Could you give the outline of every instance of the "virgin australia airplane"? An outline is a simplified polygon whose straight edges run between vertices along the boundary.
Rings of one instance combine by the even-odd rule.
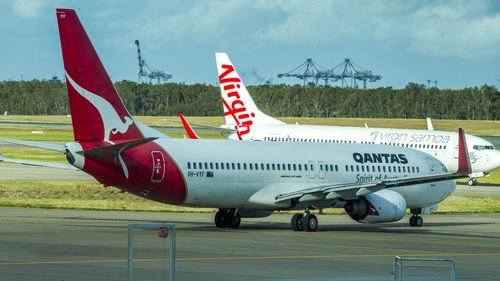
[[[144,198],[168,204],[196,207],[210,207],[219,209],[215,216],[215,226],[235,228],[240,227],[241,217],[262,217],[270,215],[275,210],[303,210],[292,217],[291,226],[294,230],[316,231],[319,221],[309,210],[321,208],[344,208],[351,218],[359,222],[376,223],[398,221],[404,217],[406,209],[410,208],[413,214],[409,221],[412,226],[422,226],[423,220],[419,215],[427,206],[431,206],[447,198],[455,189],[455,179],[466,177],[471,172],[464,132],[459,129],[457,171],[452,173],[437,159],[428,154],[410,148],[373,145],[296,142],[281,143],[273,142],[238,142],[226,140],[195,140],[171,139],[138,122],[127,111],[96,53],[74,10],[66,9],[56,9],[75,141],[62,146],[6,139],[1,140],[12,143],[57,151],[65,154],[69,164],[65,166],[0,157],[2,161],[31,165],[78,169],[93,176],[100,183],[118,188]]]
[[[439,160],[451,171],[457,171],[458,145],[458,134],[450,132],[433,130],[428,120],[428,130],[423,130],[384,128],[353,127],[288,124],[267,115],[259,110],[242,81],[226,53],[217,53],[216,57],[225,121],[225,125],[221,126],[227,131],[229,139],[292,142],[339,143],[372,144],[379,144],[409,148],[421,151],[433,156]],[[475,178],[489,175],[489,172],[500,167],[500,154],[491,143],[481,138],[471,135],[467,135],[469,155],[473,170],[469,176],[468,185],[478,184]]]

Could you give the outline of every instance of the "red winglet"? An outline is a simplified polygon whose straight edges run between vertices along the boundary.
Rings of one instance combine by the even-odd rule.
[[[180,118],[188,136],[191,139],[200,139],[191,127],[185,118],[182,113],[179,113],[179,118]]]
[[[470,174],[472,170],[471,167],[468,151],[465,136],[464,130],[461,128],[459,128],[458,133],[459,137],[458,144],[458,167],[457,174]]]

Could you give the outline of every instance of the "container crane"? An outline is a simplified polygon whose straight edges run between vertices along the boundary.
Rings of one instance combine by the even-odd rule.
[[[139,40],[135,40],[135,43],[137,47],[137,52],[139,65],[138,82],[143,82],[143,78],[149,78],[149,83],[150,83],[154,80],[156,80],[159,85],[161,82],[165,82],[172,78],[172,74],[167,74],[163,71],[159,70],[155,70],[150,68],[142,57]]]

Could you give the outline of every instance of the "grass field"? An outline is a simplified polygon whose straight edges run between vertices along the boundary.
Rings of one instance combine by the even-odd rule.
[[[366,124],[370,127],[401,128],[426,129],[426,120],[422,119],[392,119],[370,118],[312,118],[290,117],[280,117],[279,119],[287,123],[292,124],[296,123],[303,124],[331,125],[346,126],[364,126]],[[488,136],[500,136],[500,121],[482,120],[433,120],[435,130],[455,131],[460,127],[464,128],[469,134]],[[67,116],[11,116],[0,116],[0,122],[22,122],[55,123],[71,124],[71,118]],[[136,116],[138,120],[147,125],[160,126],[176,126],[180,127],[178,116],[169,116],[165,117],[159,116]],[[187,116],[188,122],[218,126],[224,123],[224,117],[207,117]]]
[[[177,211],[182,212],[211,212],[213,209],[193,209],[167,205],[142,199],[126,193],[119,193],[119,189],[111,188],[103,188],[97,183],[59,183],[4,182],[0,181],[0,206],[94,209],[105,210]],[[46,128],[35,125],[23,126],[0,125],[0,137],[27,140],[44,141],[61,144],[73,140],[73,135],[70,127],[56,128]],[[373,127],[418,128],[426,128],[425,120],[397,119],[388,119],[296,118],[289,117],[280,119],[288,123],[357,126],[364,126],[364,122]],[[440,205],[440,212],[500,212],[500,199],[481,197],[453,195]],[[488,135],[495,136],[500,135],[500,122],[492,121],[476,121],[434,120],[435,129],[454,131],[457,127],[464,127],[468,133],[479,135]],[[64,155],[54,152],[36,149],[0,144],[0,152],[8,157],[42,161],[66,163]],[[72,120],[66,116],[0,116],[0,122],[22,122],[70,124]],[[137,119],[148,125],[176,127],[180,127],[177,117],[138,117]],[[188,117],[190,122],[218,126],[224,122],[223,117]],[[500,184],[500,170],[495,170],[489,177],[479,179],[480,183]],[[223,138],[218,132],[199,132],[200,137],[208,139]],[[172,137],[181,138],[184,134],[180,130],[162,131]],[[331,211],[326,212],[343,213],[343,211],[335,209]]]
[[[54,183],[14,182],[0,182],[0,206],[19,207],[55,208],[68,209],[113,210],[153,211],[162,212],[214,212],[214,209],[204,208],[190,208],[164,204],[148,200],[126,193],[121,193],[120,190],[112,187],[103,187],[97,183],[83,183],[61,182]],[[440,204],[438,213],[500,212],[500,198],[495,198],[472,196],[452,195]],[[344,214],[343,209],[327,209],[324,214]]]

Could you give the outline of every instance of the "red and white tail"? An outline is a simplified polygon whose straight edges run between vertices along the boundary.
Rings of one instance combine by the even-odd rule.
[[[235,128],[240,139],[245,139],[244,135],[249,134],[253,124],[284,124],[284,123],[261,112],[256,105],[226,53],[216,53],[216,59],[223,106],[226,125],[231,128]]]
[[[70,9],[57,9],[57,18],[66,76],[68,93],[74,133],[75,141],[101,141],[111,144],[117,142],[141,139],[146,136],[140,131],[146,127],[134,120],[125,107],[100,60],[75,11]]]

